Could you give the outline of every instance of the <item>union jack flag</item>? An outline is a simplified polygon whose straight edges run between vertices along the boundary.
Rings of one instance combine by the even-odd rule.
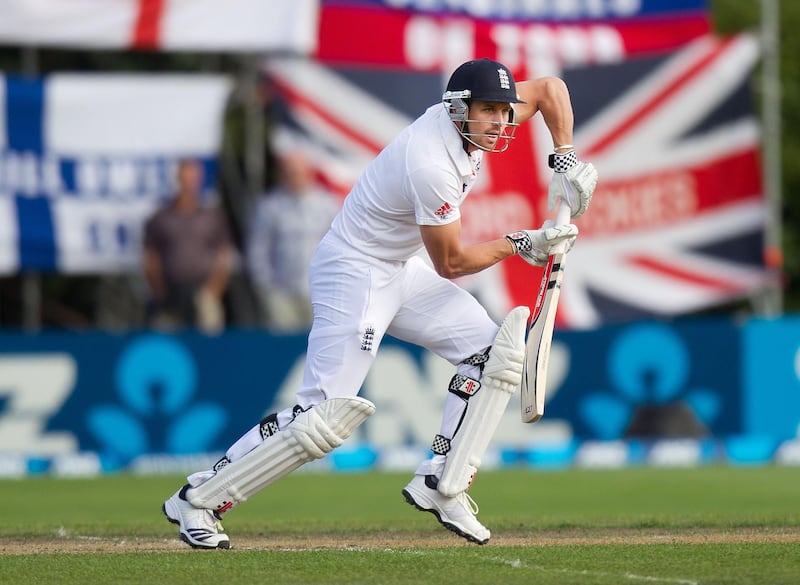
[[[585,326],[611,320],[684,314],[745,297],[768,282],[763,262],[763,236],[767,220],[759,159],[760,129],[749,98],[749,75],[759,56],[756,38],[745,35],[722,40],[708,35],[678,52],[658,59],[639,60],[567,78],[576,97],[576,115],[582,122],[574,136],[581,156],[597,165],[603,182],[589,214],[577,222],[591,245],[575,247],[561,301],[568,322]]]
[[[724,39],[709,35],[699,38],[678,51],[610,64],[567,69],[560,73],[569,86],[575,114],[574,140],[580,158],[595,163],[601,179],[588,213],[576,221],[582,232],[572,252],[559,307],[559,326],[585,329],[609,321],[687,314],[745,297],[764,286],[769,278],[763,262],[763,235],[767,219],[759,161],[759,126],[750,100],[748,80],[759,56],[757,40],[748,34]],[[265,68],[289,107],[274,137],[276,149],[301,142],[312,152],[320,179],[343,196],[379,150],[439,96],[446,81],[440,73],[333,68],[309,61],[273,60]],[[546,126],[538,118],[520,127],[508,152],[484,157],[483,169],[462,211],[463,234],[471,241],[486,240],[517,229],[536,227],[549,216],[545,194],[552,173],[545,162],[552,146]],[[502,318],[512,306],[533,304],[541,273],[518,259],[511,259],[461,282],[476,294],[496,318]]]

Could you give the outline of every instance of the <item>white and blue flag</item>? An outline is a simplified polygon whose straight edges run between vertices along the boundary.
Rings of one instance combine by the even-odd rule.
[[[56,74],[42,78],[0,77],[0,275],[28,271],[79,273],[116,272],[139,267],[142,223],[157,205],[173,194],[175,164],[182,157],[198,157],[206,166],[206,188],[216,183],[216,160],[221,142],[223,114],[232,83],[223,76],[180,74],[156,75],[124,74]]]

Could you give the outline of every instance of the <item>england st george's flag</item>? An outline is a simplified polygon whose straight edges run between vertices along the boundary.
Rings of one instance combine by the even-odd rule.
[[[761,186],[759,128],[749,93],[749,76],[759,57],[757,40],[748,34],[722,39],[708,34],[674,52],[564,70],[575,112],[574,141],[580,158],[595,164],[601,177],[589,211],[576,221],[582,233],[570,256],[560,302],[558,322],[561,327],[586,328],[609,322],[692,313],[748,296],[767,282],[762,253],[767,212]],[[343,197],[366,165],[402,128],[440,98],[447,74],[328,67],[307,60],[270,60],[265,67],[286,106],[274,137],[276,149],[300,142],[311,150],[320,178]],[[489,239],[517,229],[537,227],[550,216],[545,199],[551,172],[545,162],[552,146],[545,125],[537,118],[518,129],[517,136],[507,153],[486,155],[480,179],[463,207],[463,232],[470,241]],[[461,282],[500,320],[512,306],[534,304],[541,272],[516,257]]]

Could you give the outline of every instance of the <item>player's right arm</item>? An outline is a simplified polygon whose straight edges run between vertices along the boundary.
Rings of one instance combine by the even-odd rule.
[[[461,221],[459,219],[448,224],[435,226],[425,225],[419,226],[423,242],[437,272],[442,277],[452,279],[481,271],[512,255],[519,253],[529,264],[541,266],[545,264],[554,247],[565,241],[567,248],[571,248],[578,234],[577,226],[571,224],[559,226],[545,225],[537,230],[521,230],[497,239],[465,246],[461,242]]]
[[[463,246],[461,239],[461,219],[457,220],[444,225],[420,225],[420,231],[423,242],[437,273],[444,278],[452,279],[479,272],[514,254],[516,251],[505,237],[473,245]]]

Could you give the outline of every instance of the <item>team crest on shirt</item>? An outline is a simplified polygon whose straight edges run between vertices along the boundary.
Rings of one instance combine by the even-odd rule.
[[[443,220],[448,218],[451,213],[453,212],[453,208],[451,207],[449,203],[445,202],[445,203],[433,213],[438,217]]]

